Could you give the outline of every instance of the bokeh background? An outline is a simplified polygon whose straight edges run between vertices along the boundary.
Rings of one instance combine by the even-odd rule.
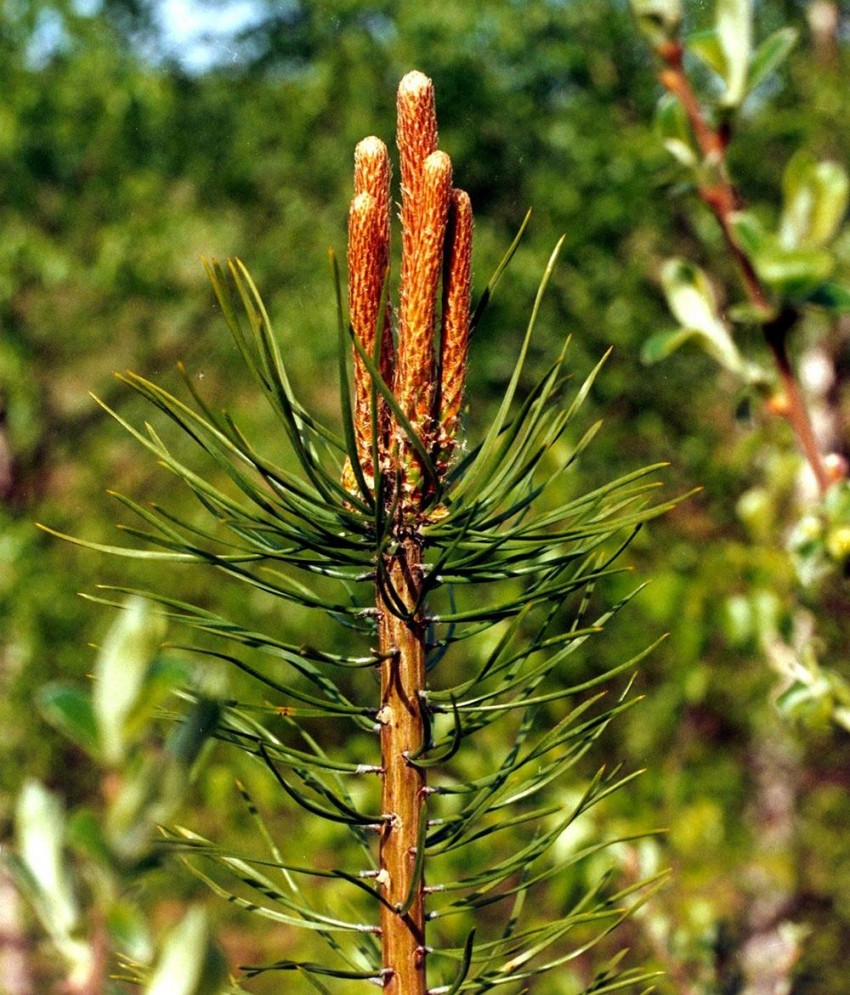
[[[660,89],[649,54],[621,0],[480,0],[474,4],[405,0],[163,4],[150,0],[5,0],[0,17],[0,840],[9,840],[15,797],[25,776],[39,776],[74,806],[99,790],[98,775],[43,721],[32,704],[35,689],[58,676],[84,679],[111,613],[78,597],[100,583],[145,584],[145,569],[59,542],[34,527],[37,522],[96,541],[114,542],[122,511],[107,489],[150,501],[169,493],[170,481],[91,399],[90,390],[124,417],[146,418],[139,402],[112,374],[128,368],[178,390],[178,360],[216,404],[233,408],[257,432],[265,426],[206,284],[200,257],[243,257],[265,297],[299,388],[331,420],[336,402],[335,315],[326,249],[343,254],[353,145],[366,134],[394,138],[394,88],[405,71],[417,67],[435,79],[441,140],[477,212],[475,286],[480,290],[532,206],[532,225],[473,343],[470,425],[479,425],[508,379],[540,274],[560,233],[567,235],[533,351],[529,383],[569,332],[575,376],[580,382],[610,345],[614,351],[590,398],[585,425],[602,416],[605,428],[580,464],[587,488],[647,463],[665,462],[664,495],[701,491],[640,534],[628,556],[636,575],[652,581],[603,645],[599,668],[637,653],[664,631],[670,637],[641,667],[636,681],[646,699],[607,734],[596,761],[647,770],[599,816],[619,833],[665,827],[669,832],[635,857],[674,868],[671,883],[622,937],[636,963],[647,958],[669,971],[661,992],[743,992],[737,956],[757,934],[783,928],[800,955],[785,974],[794,995],[841,995],[847,991],[845,957],[850,945],[850,738],[815,709],[801,719],[776,708],[783,680],[765,649],[764,626],[791,637],[801,612],[816,615],[823,656],[848,678],[848,590],[841,579],[802,597],[782,545],[796,513],[798,462],[787,427],[746,405],[707,357],[688,348],[658,366],[643,366],[639,352],[648,335],[671,324],[657,283],[661,259],[679,253],[712,268],[723,304],[741,296],[709,216],[680,185],[651,124]],[[763,0],[755,5],[759,37],[787,22],[800,29],[800,41],[786,68],[749,100],[732,149],[732,169],[748,200],[770,213],[788,157],[802,144],[816,155],[850,163],[850,11],[824,0]],[[834,375],[825,404],[848,449],[850,327],[804,327],[795,355],[823,342]],[[176,572],[169,584],[232,613],[269,616],[296,636],[300,619]],[[230,770],[215,753],[197,788],[198,819],[226,825]],[[235,962],[267,954],[276,940],[221,913],[221,931]],[[691,28],[707,22],[708,4],[685,2]],[[836,15],[832,30],[814,30],[825,7]]]

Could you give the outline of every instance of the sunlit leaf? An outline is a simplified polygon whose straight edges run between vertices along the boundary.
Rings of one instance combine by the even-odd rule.
[[[741,102],[746,94],[752,43],[752,0],[717,0],[716,13],[716,28],[718,40],[724,54],[726,66],[723,75],[726,86],[721,102],[726,107],[735,107]]]
[[[144,689],[145,679],[165,633],[164,621],[151,610],[150,604],[139,598],[131,598],[107,634],[96,661],[94,671],[93,706],[98,725],[103,755],[107,762],[117,763],[124,757],[131,740],[127,723]]]
[[[828,161],[818,162],[802,149],[788,162],[783,179],[784,204],[779,233],[780,246],[785,249],[824,247],[832,241],[841,226],[847,207],[850,184],[846,170],[836,162]]]
[[[15,813],[15,833],[20,863],[13,862],[10,867],[24,893],[31,901],[44,926],[55,943],[77,970],[90,966],[92,953],[87,944],[73,936],[80,919],[80,908],[66,848],[66,816],[60,799],[36,780],[26,780],[18,798]]]
[[[698,338],[704,349],[720,363],[735,373],[742,374],[745,369],[744,362],[725,324],[719,315],[715,298],[707,277],[699,268],[681,259],[669,259],[663,264],[661,274],[662,285],[671,310],[682,326],[681,330],[666,338],[657,337],[644,347],[643,355],[651,361],[670,353],[689,338]]]
[[[776,291],[791,298],[805,298],[827,281],[834,271],[836,262],[834,257],[828,250],[813,248],[800,248],[784,250],[778,246],[761,251],[755,261],[758,274],[763,281]]]

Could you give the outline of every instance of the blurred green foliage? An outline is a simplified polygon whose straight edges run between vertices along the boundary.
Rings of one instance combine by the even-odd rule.
[[[221,705],[202,688],[193,707],[182,713],[164,737],[154,717],[168,692],[193,685],[189,669],[158,651],[166,627],[147,602],[129,598],[107,635],[95,662],[92,691],[70,682],[52,682],[35,695],[42,715],[101,770],[101,798],[93,797],[67,815],[61,798],[31,777],[24,783],[15,810],[15,849],[4,848],[2,866],[26,898],[49,942],[69,992],[97,991],[109,995],[125,990],[112,980],[118,958],[124,970],[136,963],[155,964],[148,991],[211,995],[226,987],[227,973],[223,957],[209,938],[208,916],[201,907],[191,910],[168,936],[158,957],[145,909],[136,903],[145,890],[138,883],[162,862],[159,826],[172,818],[189,788],[192,770],[218,720]]]
[[[282,333],[288,364],[320,412],[334,410],[334,313],[325,250],[343,247],[353,144],[367,133],[393,134],[395,84],[407,69],[418,67],[435,79],[443,145],[472,197],[477,216],[476,273],[486,280],[531,205],[533,226],[471,350],[475,424],[507,381],[540,273],[558,235],[568,234],[529,370],[529,381],[571,330],[577,380],[586,375],[609,344],[616,348],[591,400],[606,417],[603,433],[582,464],[588,483],[658,460],[670,460],[669,491],[704,490],[640,536],[631,554],[640,574],[654,578],[596,667],[640,651],[661,630],[671,634],[637,677],[647,697],[605,740],[613,756],[648,772],[606,810],[607,824],[622,834],[666,825],[669,835],[633,853],[636,864],[672,864],[675,878],[633,930],[633,946],[670,971],[663,992],[742,991],[734,963],[766,881],[781,882],[787,919],[808,931],[793,980],[794,995],[841,995],[846,989],[843,953],[850,945],[850,864],[846,842],[850,742],[823,721],[801,726],[776,714],[780,678],[765,660],[765,647],[793,646],[811,611],[838,673],[850,678],[846,582],[836,577],[801,600],[779,536],[795,498],[796,457],[787,427],[737,405],[735,382],[695,349],[685,348],[655,367],[641,365],[642,343],[669,324],[660,283],[661,258],[680,255],[703,266],[724,256],[708,213],[674,186],[669,158],[651,128],[659,88],[650,58],[621,0],[487,0],[466,6],[424,0],[257,2],[257,21],[226,43],[205,72],[191,72],[165,51],[153,4],[140,0],[11,0],[0,15],[0,614],[1,838],[8,835],[16,796],[26,776],[39,777],[75,805],[97,789],[82,756],[49,732],[32,705],[38,688],[56,677],[83,679],[110,619],[75,596],[103,581],[134,586],[144,572],[58,542],[34,528],[35,521],[97,541],[112,542],[121,511],[104,487],[153,501],[169,481],[139,456],[86,394],[90,389],[124,415],[138,403],[111,375],[128,367],[170,385],[178,359],[216,402],[238,410],[247,430],[262,431],[265,419],[232,371],[235,358],[204,278],[198,256],[244,256]],[[801,32],[788,64],[745,103],[731,165],[757,214],[780,201],[784,166],[801,143],[816,158],[850,162],[848,14],[826,0],[765,0],[757,6],[756,37],[789,23]],[[826,329],[814,322],[801,332],[795,355],[822,340],[836,376],[823,399],[848,446],[850,329],[845,318]],[[214,756],[198,790],[213,825],[232,807],[234,825],[245,824],[225,761]],[[172,586],[244,619],[265,616],[269,606],[244,592],[197,591],[198,577],[175,570]],[[791,832],[771,836],[771,812],[758,804],[767,782],[784,788]],[[224,929],[235,959],[250,960],[285,940],[281,933],[235,937]],[[685,2],[687,28],[705,27],[706,7]],[[813,15],[828,9],[840,19],[838,29],[825,31]],[[261,804],[271,804],[269,786],[258,780],[250,789]],[[294,612],[278,623],[295,634],[303,620]]]

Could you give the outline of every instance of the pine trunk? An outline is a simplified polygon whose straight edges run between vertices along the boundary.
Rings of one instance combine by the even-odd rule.
[[[381,666],[381,743],[383,774],[382,812],[392,816],[383,829],[380,846],[380,867],[385,896],[394,907],[410,906],[403,914],[382,906],[381,920],[384,969],[386,973],[385,991],[391,995],[426,995],[423,879],[414,883],[416,852],[424,810],[425,773],[406,759],[421,748],[424,732],[419,694],[425,687],[425,634],[421,618],[415,613],[421,582],[421,549],[414,540],[407,540],[390,561],[388,573],[391,586],[413,618],[406,621],[379,596],[381,653],[386,655]]]

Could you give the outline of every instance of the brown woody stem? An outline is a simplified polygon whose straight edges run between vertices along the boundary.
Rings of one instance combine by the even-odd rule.
[[[663,86],[681,102],[702,155],[711,166],[711,181],[700,185],[699,196],[712,211],[722,230],[727,247],[736,264],[750,302],[763,312],[771,309],[770,297],[748,256],[741,246],[732,227],[732,214],[743,206],[740,195],[728,176],[725,159],[728,142],[728,130],[710,125],[682,65],[683,49],[680,43],[671,42],[658,47],[658,53],[665,65],[659,77]],[[773,357],[784,390],[786,418],[794,432],[799,448],[812,470],[821,493],[825,493],[834,479],[827,469],[811,421],[810,415],[788,356],[787,337],[800,316],[794,309],[788,309],[764,326],[764,335]]]
[[[660,74],[660,81],[665,88],[679,99],[691,124],[695,137],[703,154],[707,158],[721,159],[725,154],[726,137],[707,122],[698,99],[683,68],[683,48],[680,44],[671,42],[660,47],[658,52],[666,67]]]
[[[421,749],[425,732],[420,697],[425,687],[425,630],[418,606],[421,583],[421,549],[416,539],[405,540],[387,564],[387,578],[396,598],[411,617],[402,619],[398,606],[393,607],[378,593],[380,649],[384,658],[381,665],[381,751],[383,772],[382,811],[388,819],[381,832],[379,863],[385,897],[398,910],[413,896],[406,913],[382,906],[381,921],[385,991],[394,995],[426,995],[424,880],[415,881],[416,850],[419,843],[426,785],[424,772],[407,760]]]
[[[799,446],[815,475],[819,490],[823,495],[835,479],[826,468],[797,379],[794,374],[787,351],[786,341],[788,332],[797,319],[796,313],[792,311],[781,315],[765,327],[765,335],[779,373],[785,398],[785,416],[795,433]]]

